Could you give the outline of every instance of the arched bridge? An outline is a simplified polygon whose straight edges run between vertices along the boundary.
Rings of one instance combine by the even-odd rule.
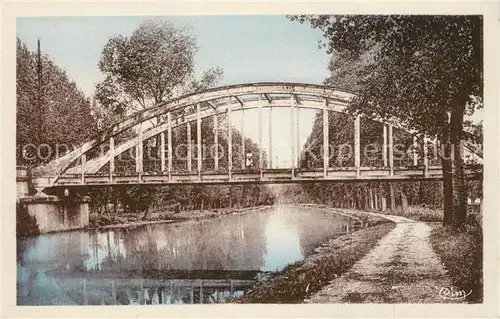
[[[328,181],[438,179],[442,177],[441,167],[429,159],[428,146],[435,142],[415,132],[408,132],[412,138],[413,153],[405,163],[394,159],[394,130],[400,129],[397,123],[382,123],[380,162],[370,164],[361,160],[361,116],[349,116],[345,125],[352,125],[353,158],[350,165],[340,167],[333,164],[331,160],[329,130],[331,126],[329,120],[331,112],[342,113],[355,95],[319,85],[288,83],[255,83],[216,88],[180,97],[143,110],[130,116],[97,137],[85,143],[63,156],[33,170],[33,182],[38,191],[48,187],[90,185],[135,184],[178,184],[256,183],[274,183],[312,181]],[[322,153],[318,162],[322,167],[304,167],[300,160],[302,154],[298,144],[299,110],[304,108],[318,110],[322,125]],[[279,169],[273,168],[272,120],[268,121],[269,128],[263,128],[264,109],[269,114],[277,107],[289,108],[292,124],[289,131],[291,142],[291,166]],[[234,136],[231,112],[243,112],[250,109],[258,109],[258,126],[251,129],[258,131],[258,141],[248,141],[242,132]],[[159,154],[152,166],[145,157],[144,148],[152,142]],[[482,173],[482,166],[466,167],[466,175],[472,179]],[[180,138],[184,138],[185,144],[182,161],[173,149],[178,146]],[[269,149],[265,153],[263,149],[263,129],[269,129],[268,140]],[[132,159],[125,164],[118,165],[117,160],[127,152],[132,153]],[[258,151],[252,154],[253,165],[248,168],[248,148],[257,145]],[[209,140],[203,137],[203,129],[210,129]],[[133,171],[118,170],[118,166],[134,167]],[[416,145],[425,145],[419,154]],[[196,136],[195,141],[190,140],[192,134]],[[213,146],[207,151],[208,142]],[[242,128],[246,118],[242,116]]]

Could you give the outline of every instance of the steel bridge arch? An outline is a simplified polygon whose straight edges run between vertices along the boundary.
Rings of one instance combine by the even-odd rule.
[[[256,109],[261,106],[263,109],[289,107],[291,105],[281,101],[276,101],[280,103],[267,103],[263,105],[261,101],[256,100],[254,101],[246,101],[239,107],[234,107],[228,104],[224,105],[219,105],[216,109],[212,108],[204,110],[199,118],[204,119],[226,113],[229,107],[236,112],[246,110]],[[85,168],[85,173],[96,173],[111,160],[111,155],[116,157],[139,144],[139,137],[135,136],[115,147],[113,153],[109,150],[102,156],[87,162]],[[168,122],[164,122],[150,127],[143,131],[142,136],[142,141],[152,138],[167,131],[169,127]],[[306,100],[301,99],[301,104],[295,104],[296,108],[312,109],[317,110],[322,110],[324,106],[324,101],[316,100]],[[183,117],[179,116],[171,125],[171,129],[179,127],[196,120],[197,118],[196,114],[190,114]],[[343,108],[339,103],[326,105],[327,110],[331,112],[336,112],[344,114]],[[82,173],[79,167],[70,168],[65,172],[72,174]]]
[[[326,102],[329,111],[342,112],[355,95],[351,93],[343,92],[327,86],[311,84],[280,82],[263,82],[256,83],[233,85],[209,89],[205,91],[186,95],[169,101],[163,102],[135,113],[112,127],[95,138],[83,144],[67,154],[33,170],[34,174],[55,177],[65,172],[71,164],[93,148],[124,131],[141,123],[171,112],[186,109],[199,103],[206,104],[205,108],[217,109],[222,113],[229,108],[239,111],[243,108],[255,108],[263,101],[272,102],[271,94],[288,94],[297,98],[297,106],[300,107],[300,98],[311,97],[322,98],[321,103]],[[216,100],[229,99],[224,103],[216,104]],[[320,102],[318,100],[310,99],[308,103]],[[256,100],[254,96],[261,96],[265,98]],[[253,96],[253,98],[245,99],[244,96]]]

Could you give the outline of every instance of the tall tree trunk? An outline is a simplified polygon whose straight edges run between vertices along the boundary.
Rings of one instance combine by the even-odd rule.
[[[358,209],[359,208],[358,195],[358,188],[355,188],[353,192],[354,194],[353,206]]]
[[[371,210],[375,209],[374,208],[373,195],[373,190],[370,185],[368,189],[369,208]]]
[[[387,210],[386,199],[386,195],[384,194],[382,195],[381,196],[381,209],[382,211],[386,211]]]
[[[461,143],[462,139],[464,110],[463,107],[458,107],[452,111],[451,120],[451,135],[450,139],[453,146],[453,204],[454,216],[453,223],[454,227],[458,228],[463,226],[465,222],[467,213],[467,194],[462,155],[462,147]]]
[[[369,210],[370,208],[370,203],[369,199],[368,186],[366,186],[363,188],[364,204],[364,208],[365,210]]]
[[[444,122],[444,127],[440,139],[441,147],[443,152],[440,152],[442,165],[443,185],[443,226],[451,226],[453,219],[453,187],[452,170],[451,149],[451,145],[449,135],[448,118],[448,114],[444,114],[445,119]]]
[[[424,192],[423,188],[424,186],[424,182],[420,181],[419,183],[418,200],[417,204],[419,205],[423,205],[425,203],[424,196]]]
[[[408,205],[408,201],[407,197],[403,191],[400,192],[401,198],[401,206],[403,211],[405,211],[406,210]]]
[[[390,182],[389,183],[388,182],[389,186],[390,206],[390,210],[392,211],[395,211],[396,209],[396,202],[395,197],[394,184]]]

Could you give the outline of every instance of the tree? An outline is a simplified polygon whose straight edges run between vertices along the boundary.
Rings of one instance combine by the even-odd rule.
[[[197,51],[196,40],[187,28],[178,27],[172,23],[163,21],[146,21],[139,26],[130,37],[118,36],[111,38],[105,46],[102,52],[99,67],[105,76],[104,80],[96,85],[96,97],[102,105],[119,114],[136,111],[170,99],[178,95],[205,85],[216,83],[222,76],[222,70],[218,68],[207,71],[202,77],[201,81],[194,81],[194,59]]]
[[[322,29],[325,39],[325,45],[333,56],[330,66],[332,75],[325,83],[342,88],[347,82],[358,96],[349,107],[349,111],[381,118],[390,121],[396,120],[406,128],[415,130],[432,137],[436,136],[443,146],[442,163],[443,168],[444,224],[459,227],[466,219],[466,193],[463,164],[461,156],[463,133],[464,115],[470,114],[482,104],[473,101],[482,99],[482,16],[389,16],[347,15],[337,16],[319,15],[315,16],[293,16],[293,20],[310,23],[312,27]]]
[[[67,76],[65,72],[51,61],[49,57],[40,53],[36,54],[30,51],[18,37],[17,42],[16,90],[17,98],[16,104],[17,110],[16,126],[17,142],[17,162],[21,165],[39,165],[54,159],[60,153],[70,151],[71,146],[80,144],[96,133],[96,122],[91,113],[90,103],[88,99]],[[41,156],[37,156],[37,148]],[[34,147],[27,147],[30,143]],[[41,147],[42,143],[48,146]]]
[[[195,39],[186,28],[180,28],[171,23],[154,21],[147,21],[140,25],[130,37],[117,36],[109,40],[102,52],[99,67],[105,76],[104,80],[96,86],[95,98],[99,103],[93,102],[93,108],[103,128],[131,113],[185,94],[189,94],[205,90],[217,85],[223,77],[223,71],[218,67],[205,71],[198,80],[194,72],[194,58],[197,50]],[[246,206],[272,201],[272,197],[265,186],[257,186],[244,193],[242,188],[233,190],[228,186],[181,186],[156,189],[156,196],[151,196],[152,188],[136,186],[120,193],[122,206],[135,212],[144,211],[142,219],[149,219],[149,207],[153,202],[160,203],[171,201],[179,204],[184,208],[202,209],[215,206],[221,207],[233,205]],[[202,122],[202,141],[213,141],[213,121],[205,118]],[[186,142],[187,134],[185,128],[173,129],[172,138],[172,146]],[[145,157],[143,164],[146,171],[157,171],[159,158],[151,158]],[[219,123],[219,144],[227,150],[228,145],[225,139],[224,118]],[[159,143],[149,143],[145,153],[159,154],[160,148]],[[258,145],[247,138],[246,148],[258,154]],[[135,134],[131,129],[127,134],[121,134],[120,138],[126,139]],[[233,129],[233,140],[240,141],[240,133]],[[213,161],[202,162],[204,168],[213,168]],[[191,128],[191,138],[196,140],[196,128],[193,124]],[[239,157],[235,156],[233,165],[238,168],[241,164]],[[227,164],[227,158],[221,158],[219,162],[220,168]],[[230,202],[230,192],[234,195]],[[139,206],[133,206],[137,200]],[[256,196],[248,198],[251,194]],[[233,147],[238,145],[234,142]]]

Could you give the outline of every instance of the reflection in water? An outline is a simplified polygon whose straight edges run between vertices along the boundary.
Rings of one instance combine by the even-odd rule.
[[[253,283],[258,272],[279,270],[288,264],[304,258],[313,252],[314,248],[334,234],[342,231],[348,219],[334,214],[289,206],[227,216],[216,219],[168,224],[157,224],[103,232],[79,231],[45,235],[18,241],[17,290],[18,304],[146,304],[205,303],[223,302],[242,295]]]

